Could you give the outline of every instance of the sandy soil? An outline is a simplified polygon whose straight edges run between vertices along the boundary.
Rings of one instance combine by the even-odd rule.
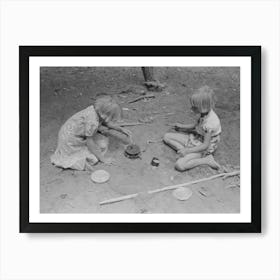
[[[127,102],[139,95],[139,91],[143,89],[143,76],[140,68],[49,68],[41,68],[41,95],[40,104],[41,108],[40,133],[41,146],[40,155],[40,209],[42,213],[179,213],[235,213],[240,211],[240,194],[239,187],[226,187],[239,181],[238,177],[228,179],[224,181],[219,179],[192,186],[193,196],[186,201],[179,201],[173,196],[171,191],[146,196],[145,191],[173,184],[178,184],[213,175],[219,173],[207,167],[199,167],[187,172],[179,173],[174,168],[176,153],[160,142],[146,145],[147,140],[160,140],[164,133],[170,130],[169,123],[179,122],[188,123],[192,121],[194,117],[189,108],[188,97],[192,94],[194,89],[205,84],[214,88],[217,96],[216,112],[221,120],[223,130],[220,144],[215,154],[215,159],[230,170],[239,165],[240,145],[240,115],[239,68],[156,68],[156,77],[168,86],[161,92],[155,92],[156,98],[129,104]],[[152,122],[148,124],[129,128],[133,133],[137,143],[141,148],[146,150],[140,159],[131,160],[124,156],[125,142],[115,137],[110,137],[110,146],[108,154],[116,159],[117,166],[96,165],[95,169],[106,169],[111,175],[110,182],[103,184],[94,184],[90,178],[90,172],[82,171],[62,170],[53,166],[50,162],[50,156],[56,148],[57,136],[60,126],[73,114],[91,104],[95,95],[102,92],[116,95],[124,111],[124,119],[128,121],[136,121],[151,118]],[[145,192],[137,198],[108,205],[100,206],[99,201],[136,192]],[[151,167],[150,162],[153,157],[158,157],[160,161],[160,166],[156,168]]]

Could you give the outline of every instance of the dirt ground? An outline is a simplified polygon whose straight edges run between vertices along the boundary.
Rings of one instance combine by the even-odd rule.
[[[211,176],[218,173],[208,167],[199,167],[187,172],[179,172],[174,169],[174,165],[176,158],[175,152],[161,142],[146,145],[147,140],[160,140],[165,133],[171,130],[168,124],[176,122],[189,123],[193,121],[195,116],[191,113],[188,99],[195,89],[203,85],[208,85],[214,89],[217,97],[216,112],[221,119],[222,129],[221,142],[214,156],[220,164],[231,170],[239,166],[240,148],[240,91],[239,68],[204,67],[182,68],[156,68],[155,72],[158,80],[166,84],[166,88],[161,92],[155,92],[156,98],[129,104],[128,102],[139,95],[140,91],[146,89],[143,85],[143,76],[140,68],[100,68],[75,67],[67,68],[41,67],[40,114],[40,209],[41,213],[235,213],[240,211],[240,191],[238,186],[227,187],[238,183],[239,177],[234,177],[226,180],[218,179],[195,185],[190,187],[193,192],[191,198],[185,201],[178,201],[172,194],[172,190],[148,196],[145,191],[173,184],[177,184]],[[150,120],[151,122],[141,126],[129,127],[133,134],[137,144],[146,151],[142,153],[142,158],[132,160],[124,156],[125,141],[111,136],[108,155],[116,159],[117,166],[108,166],[99,163],[94,169],[106,169],[112,177],[106,184],[96,184],[91,181],[90,172],[84,171],[62,170],[52,165],[50,161],[50,156],[56,148],[58,131],[62,124],[75,113],[92,104],[95,95],[104,92],[115,95],[124,110],[124,120],[129,121]],[[99,202],[103,200],[133,193],[144,192],[137,198],[117,203],[100,206]],[[160,159],[160,166],[152,168],[151,161],[154,156]]]

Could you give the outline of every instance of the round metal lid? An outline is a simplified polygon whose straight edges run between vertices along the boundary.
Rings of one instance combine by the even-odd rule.
[[[135,144],[131,144],[127,146],[125,150],[125,153],[130,156],[135,156],[139,155],[141,151],[139,146]]]
[[[98,183],[103,183],[107,182],[110,178],[110,174],[107,171],[103,170],[98,170],[96,171],[91,174],[91,178],[93,182]]]
[[[180,187],[176,189],[173,192],[173,196],[179,200],[183,201],[189,199],[192,195],[192,190],[186,187]]]

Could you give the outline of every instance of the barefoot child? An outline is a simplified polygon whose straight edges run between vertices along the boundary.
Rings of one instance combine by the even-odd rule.
[[[164,136],[163,141],[177,152],[180,157],[177,161],[175,167],[179,171],[183,171],[202,165],[208,165],[212,168],[217,169],[221,166],[214,160],[212,155],[217,148],[217,146],[220,140],[221,128],[220,120],[213,109],[214,105],[213,94],[213,90],[207,86],[202,86],[190,99],[191,107],[193,112],[200,115],[197,123],[188,125],[180,124],[175,124],[175,129],[184,133],[166,133]]]
[[[107,128],[115,130],[124,134],[130,137],[131,133],[127,130],[120,127],[115,122],[120,120],[121,116],[121,108],[110,95],[104,95],[97,98],[94,104],[75,114],[66,121],[60,129],[58,136],[58,142],[56,151],[51,157],[51,162],[55,165],[64,169],[68,168],[78,170],[91,170],[91,167],[99,161],[108,164],[112,164],[112,159],[104,156],[108,147],[108,138],[101,134],[100,132],[104,132]]]

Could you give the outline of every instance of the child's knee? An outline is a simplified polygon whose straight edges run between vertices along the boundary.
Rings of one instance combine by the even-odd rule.
[[[184,160],[182,159],[178,159],[175,165],[175,169],[178,171],[185,171],[186,169],[186,164]]]
[[[170,141],[171,137],[171,133],[165,133],[165,135],[163,137],[163,141],[168,143]]]

